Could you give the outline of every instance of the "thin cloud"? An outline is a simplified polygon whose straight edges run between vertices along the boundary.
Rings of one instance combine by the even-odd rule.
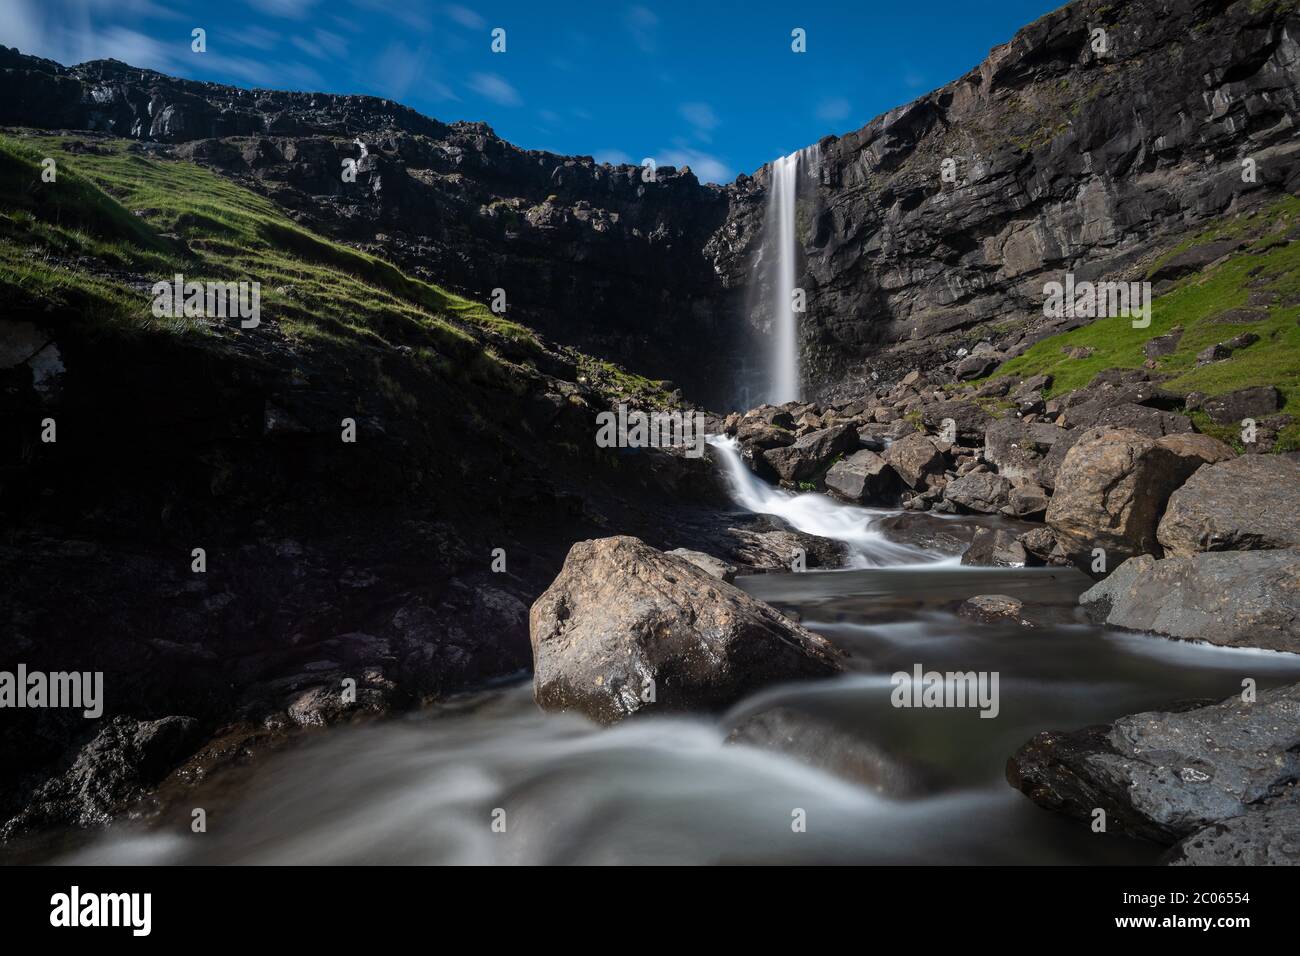
[[[691,170],[702,182],[725,183],[735,178],[735,174],[727,163],[715,156],[688,146],[681,146],[671,149],[661,150],[656,155],[656,163],[662,166],[667,165],[678,167],[689,166]]]
[[[658,44],[657,30],[659,22],[657,14],[643,6],[637,5],[630,8],[625,17],[625,23],[628,30],[631,34],[634,42],[642,52],[649,54],[656,52]]]
[[[709,104],[701,102],[693,102],[680,105],[679,111],[685,120],[695,129],[697,137],[707,141],[711,138],[710,134],[718,125],[718,119],[715,112]]]
[[[474,73],[469,76],[468,88],[479,95],[496,103],[503,106],[513,107],[521,105],[523,101],[513,86],[500,75],[488,73]]]
[[[451,20],[468,29],[479,30],[486,26],[486,20],[475,11],[460,5],[452,4],[445,7],[445,13]]]
[[[303,19],[316,4],[319,0],[244,0],[246,5],[259,12],[271,16],[289,19]]]

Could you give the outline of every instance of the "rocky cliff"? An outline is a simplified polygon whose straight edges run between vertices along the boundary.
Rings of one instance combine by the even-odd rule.
[[[800,198],[801,282],[810,298],[799,341],[810,397],[895,380],[911,368],[939,369],[980,345],[991,355],[1013,354],[1036,338],[1060,329],[1042,322],[1042,284],[1068,270],[1080,278],[1140,279],[1153,260],[1203,223],[1300,187],[1300,145],[1294,134],[1300,103],[1300,17],[1295,0],[1079,0],[1026,27],[969,73],[843,137],[823,139],[815,186]],[[172,145],[178,155],[221,169],[267,193],[311,227],[381,253],[407,269],[484,300],[504,288],[511,316],[559,340],[682,384],[691,398],[719,407],[733,405],[768,324],[761,296],[746,295],[762,233],[768,167],[725,187],[701,185],[688,169],[662,168],[646,183],[639,168],[516,148],[479,123],[440,123],[385,99],[275,92],[184,81],[105,60],[68,68],[6,50],[0,53],[6,91],[0,124],[95,130]],[[346,159],[358,162],[356,182],[345,182],[341,170]]]

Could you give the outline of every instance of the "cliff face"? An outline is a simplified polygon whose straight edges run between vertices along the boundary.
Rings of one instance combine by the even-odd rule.
[[[871,370],[888,382],[914,366],[932,370],[985,340],[1006,355],[1053,330],[1042,317],[1043,284],[1070,271],[1079,279],[1141,279],[1154,258],[1211,219],[1300,191],[1300,19],[1295,4],[1212,0],[1143,0],[1124,4],[1072,3],[1025,28],[968,74],[846,136],[822,140],[820,180],[801,203],[809,313],[801,328],[804,373],[820,393],[837,383],[869,382]],[[723,231],[747,235],[757,230],[763,208],[738,204]],[[713,252],[732,283],[741,281],[747,265],[714,246]],[[953,160],[954,183],[942,178],[944,160]],[[1094,49],[1094,30],[1104,30],[1104,53]],[[1253,160],[1254,181],[1243,181],[1244,160]]]
[[[983,341],[1005,356],[1053,330],[1041,317],[1043,283],[1069,270],[1083,278],[1140,278],[1153,258],[1208,221],[1300,187],[1300,15],[1294,0],[1140,0],[1122,5],[1081,0],[1038,20],[960,79],[877,119],[856,133],[821,141],[821,165],[800,203],[802,276],[809,304],[801,326],[802,365],[810,394],[863,389],[917,367],[936,370]],[[169,145],[177,154],[220,169],[270,195],[312,228],[373,249],[412,271],[484,300],[504,288],[511,316],[551,337],[681,384],[689,397],[719,407],[733,403],[768,322],[759,296],[747,295],[763,225],[768,167],[725,187],[702,186],[688,169],[659,168],[655,182],[643,182],[640,169],[514,148],[482,124],[443,124],[380,98],[252,91],[178,80],[110,61],[69,68],[2,50],[6,94],[0,124],[99,130]],[[358,161],[356,182],[341,177],[344,159]],[[1254,160],[1254,181],[1243,181],[1243,160]]]

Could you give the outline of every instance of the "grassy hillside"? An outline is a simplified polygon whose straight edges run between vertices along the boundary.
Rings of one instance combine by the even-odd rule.
[[[450,377],[508,378],[511,362],[533,363],[544,350],[532,330],[492,313],[488,307],[406,274],[390,263],[303,229],[271,201],[205,168],[155,155],[132,141],[39,135],[22,137],[0,136],[0,297],[13,317],[26,309],[78,316],[86,332],[164,330],[179,335],[213,335],[211,327],[187,319],[157,319],[151,314],[151,285],[181,272],[187,281],[259,281],[262,318],[291,344],[369,345],[410,348],[413,361]],[[613,398],[663,405],[667,396],[659,384],[619,369],[616,375],[592,376],[593,385]],[[58,164],[55,183],[41,181],[42,161],[48,157]],[[580,365],[607,366],[578,356]]]
[[[1281,431],[1278,450],[1300,448],[1300,268],[1300,241],[1293,241],[1300,226],[1300,199],[1289,197],[1264,210],[1223,221],[1190,238],[1152,264],[1153,272],[1175,255],[1205,243],[1227,239],[1242,241],[1244,246],[1221,263],[1181,279],[1153,301],[1151,327],[1136,330],[1128,317],[1098,319],[1079,329],[1045,339],[999,367],[989,378],[1047,373],[1054,377],[1048,397],[1080,388],[1105,368],[1141,368],[1147,360],[1142,347],[1151,339],[1181,326],[1183,334],[1174,353],[1156,359],[1153,372],[1162,376],[1162,385],[1173,392],[1215,395],[1254,385],[1275,385],[1285,398],[1282,411],[1298,420]],[[1244,332],[1254,332],[1260,340],[1220,361],[1198,367],[1196,356],[1207,347],[1233,338]],[[1235,429],[1215,426],[1203,417],[1194,415],[1201,430],[1227,438],[1235,437]],[[1220,317],[1234,309],[1237,317],[1259,316],[1255,321],[1218,322]],[[1070,358],[1069,351],[1082,347],[1094,350],[1085,358]]]

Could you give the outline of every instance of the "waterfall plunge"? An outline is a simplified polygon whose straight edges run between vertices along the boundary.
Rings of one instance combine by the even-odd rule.
[[[771,168],[768,206],[766,215],[763,263],[771,271],[767,277],[772,297],[771,307],[772,325],[769,364],[769,383],[765,400],[776,405],[799,399],[800,377],[798,352],[797,319],[793,301],[797,264],[796,207],[801,173],[816,169],[820,156],[819,146],[814,145],[773,161]]]

